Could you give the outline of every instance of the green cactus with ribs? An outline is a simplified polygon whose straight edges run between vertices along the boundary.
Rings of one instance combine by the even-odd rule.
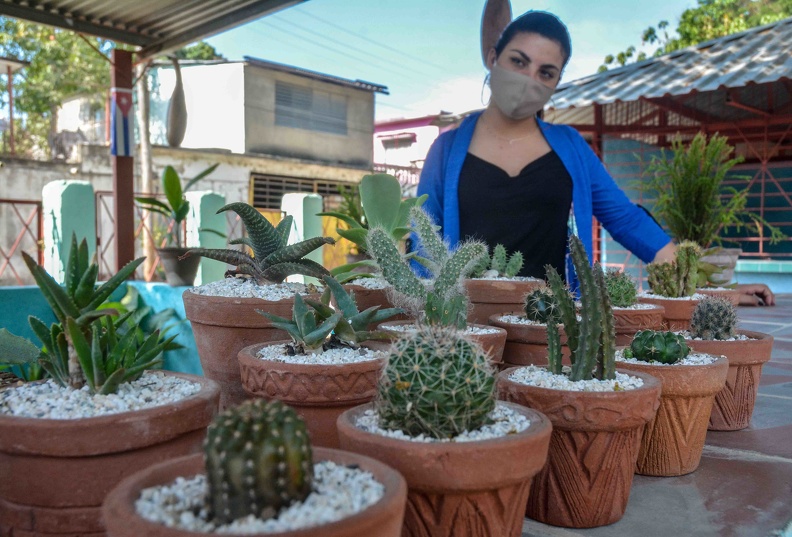
[[[675,298],[691,296],[695,293],[698,280],[698,273],[699,259],[701,255],[701,247],[693,241],[684,241],[678,245],[674,261],[659,263],[651,263],[647,265],[648,281],[652,293],[666,297]]]
[[[634,358],[642,361],[666,364],[673,364],[686,357],[690,351],[683,336],[667,331],[666,332],[649,330],[644,330],[636,333],[629,347],[623,351],[623,357],[628,358]]]
[[[734,338],[737,334],[737,312],[735,306],[726,298],[711,296],[700,301],[696,306],[691,317],[690,332],[692,337],[710,340],[723,340]]]
[[[426,435],[435,438],[451,438],[465,431],[475,430],[490,422],[489,414],[495,408],[495,377],[486,354],[480,346],[463,337],[459,332],[450,327],[423,325],[416,331],[397,339],[391,348],[388,365],[380,382],[375,403],[382,428],[400,430],[411,436]]]
[[[547,324],[548,320],[552,317],[558,322],[559,313],[557,300],[550,288],[542,287],[533,290],[525,296],[523,307],[524,312],[527,319],[536,323]]]
[[[207,504],[209,515],[217,524],[225,524],[249,515],[263,519],[272,518],[282,508],[304,499],[312,492],[313,464],[311,447],[305,424],[293,410],[279,401],[268,401],[259,399],[246,401],[219,414],[208,427],[204,446],[206,471],[208,487]]]
[[[637,289],[635,283],[631,277],[623,271],[616,269],[608,269],[604,276],[605,283],[607,292],[613,306],[624,308],[630,307],[636,304],[637,300]]]
[[[489,277],[502,277],[511,278],[517,276],[523,265],[524,261],[523,256],[521,252],[514,252],[510,257],[504,245],[498,243],[493,249],[492,256],[483,256],[479,261],[471,272],[471,276],[476,278]]]

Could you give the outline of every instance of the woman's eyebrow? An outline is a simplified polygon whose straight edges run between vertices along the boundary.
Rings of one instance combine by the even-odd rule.
[[[531,58],[522,51],[518,49],[514,48],[510,50],[520,55],[526,62],[527,63],[531,63]],[[548,64],[544,64],[540,67],[547,68],[552,68],[560,71],[560,68],[554,64],[550,63],[546,63]]]

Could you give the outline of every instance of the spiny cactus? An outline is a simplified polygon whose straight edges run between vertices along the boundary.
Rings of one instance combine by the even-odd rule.
[[[471,272],[471,276],[476,278],[487,277],[496,277],[500,276],[507,277],[516,277],[523,265],[523,256],[521,252],[515,252],[509,257],[506,249],[502,244],[497,244],[494,249],[491,256],[483,256]]]
[[[242,244],[249,247],[254,252],[252,256],[246,252],[237,250],[196,248],[189,251],[181,258],[198,255],[236,266],[236,270],[226,272],[226,276],[246,275],[255,279],[257,283],[262,284],[283,282],[290,275],[298,274],[320,278],[330,273],[323,266],[303,256],[326,244],[335,244],[334,238],[326,237],[315,237],[288,246],[288,239],[294,218],[289,214],[275,227],[255,208],[245,203],[235,202],[220,208],[217,213],[230,210],[238,214],[245,226],[248,237],[233,240],[230,244]]]
[[[535,289],[526,295],[524,301],[524,311],[527,319],[539,323],[546,324],[551,316],[558,320],[559,313],[556,299],[551,289],[544,287]]]
[[[624,358],[635,358],[642,361],[653,362],[657,362],[665,364],[673,364],[689,355],[690,349],[686,344],[683,336],[670,332],[664,332],[647,330],[637,332],[632,341],[629,348],[624,350]]]
[[[410,214],[427,257],[423,261],[433,276],[426,285],[415,275],[405,259],[398,250],[396,243],[383,228],[373,228],[368,233],[368,249],[381,268],[384,276],[398,294],[401,303],[418,317],[430,324],[454,325],[463,330],[466,324],[468,302],[464,292],[463,282],[480,258],[486,255],[486,247],[482,242],[468,241],[461,243],[457,249],[450,253],[428,214],[421,207],[414,207]]]
[[[390,352],[388,365],[379,385],[378,396],[375,403],[383,428],[403,431],[412,437],[422,434],[436,438],[449,438],[468,430],[474,430],[490,422],[488,416],[495,406],[495,378],[486,354],[481,347],[460,335],[458,331],[443,326],[420,326],[418,330],[395,341]]]
[[[303,500],[310,494],[313,476],[313,463],[311,446],[305,423],[293,410],[279,401],[258,399],[246,401],[219,414],[208,427],[204,447],[208,490],[207,501],[209,514],[215,522],[222,524],[250,515],[264,519],[271,518],[282,508]]]
[[[613,306],[618,307],[629,307],[635,305],[637,301],[637,291],[635,283],[631,277],[626,273],[617,269],[608,269],[605,274],[605,281],[607,292]]]
[[[737,333],[737,314],[735,306],[726,298],[712,296],[704,299],[697,304],[692,315],[690,332],[692,337],[710,340],[723,340],[735,337]]]
[[[602,380],[615,378],[615,329],[611,304],[606,290],[603,271],[598,263],[591,269],[582,241],[574,234],[570,238],[570,253],[580,284],[580,319],[578,319],[574,301],[568,292],[558,272],[550,265],[546,265],[548,282],[556,298],[571,354],[572,368],[568,378],[573,381],[587,380],[593,377]],[[552,317],[548,323],[548,349],[549,369],[552,373],[560,374],[562,370],[560,337],[555,321]]]
[[[652,292],[657,295],[674,298],[688,296],[692,296],[695,292],[698,279],[698,261],[701,254],[701,249],[697,244],[691,241],[683,241],[677,248],[675,260],[671,262],[661,263],[651,263],[647,265],[648,283]]]

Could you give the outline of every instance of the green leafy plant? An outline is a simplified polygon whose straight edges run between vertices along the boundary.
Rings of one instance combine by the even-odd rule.
[[[213,172],[220,164],[216,163],[201,172],[182,188],[182,181],[175,169],[169,165],[164,169],[161,180],[162,184],[162,191],[166,198],[165,202],[153,197],[136,197],[135,199],[139,205],[145,209],[162,215],[171,221],[170,232],[166,236],[168,241],[178,247],[182,247],[182,238],[183,234],[182,223],[186,218],[189,212],[190,205],[184,194],[198,182]],[[201,230],[212,232],[221,235],[223,234],[215,230]]]
[[[689,355],[690,349],[685,342],[684,337],[673,332],[667,332],[644,330],[636,333],[629,347],[623,351],[624,358],[635,358],[642,361],[651,362],[658,362],[664,364],[673,364]]]
[[[774,244],[786,237],[777,227],[769,224],[759,215],[746,209],[749,188],[737,189],[723,184],[731,169],[742,161],[742,157],[729,158],[733,148],[728,145],[726,137],[715,134],[708,141],[704,133],[698,133],[687,146],[679,137],[673,141],[670,156],[664,150],[661,157],[654,156],[646,170],[646,177],[636,185],[642,193],[655,198],[653,211],[667,227],[673,237],[679,241],[692,241],[704,248],[721,241],[719,234],[728,229],[740,230],[744,226],[749,226],[761,232],[764,227],[770,232],[770,243]],[[729,176],[733,179],[750,180],[745,176]]]
[[[605,272],[604,279],[607,292],[613,306],[624,308],[634,306],[637,302],[637,289],[635,283],[631,277],[623,271],[616,269],[609,269]]]
[[[504,277],[511,278],[517,276],[523,265],[523,256],[521,252],[514,252],[509,256],[505,247],[501,244],[497,244],[494,249],[491,256],[483,257],[472,271],[471,276],[476,278],[489,277]]]
[[[208,427],[204,447],[206,472],[208,488],[207,503],[210,518],[220,525],[251,515],[265,520],[276,515],[281,509],[304,499],[310,494],[313,475],[313,455],[305,423],[292,409],[277,400],[269,401],[259,399],[246,401],[219,414]]]
[[[464,291],[463,281],[482,257],[487,255],[486,245],[476,241],[464,241],[451,253],[440,236],[429,215],[421,207],[414,207],[410,212],[417,234],[427,254],[423,261],[433,276],[425,283],[415,275],[404,256],[400,253],[395,240],[385,229],[377,227],[369,230],[368,243],[369,251],[380,267],[386,280],[392,285],[400,302],[419,319],[430,324],[452,325],[464,330],[466,326],[468,301]]]
[[[537,323],[546,324],[551,317],[556,319],[558,323],[559,312],[557,301],[552,290],[546,287],[542,287],[533,290],[524,297],[524,311],[527,319]]]
[[[647,280],[652,293],[661,296],[675,298],[691,296],[695,293],[698,280],[698,267],[701,250],[698,244],[692,241],[684,241],[678,245],[674,261],[659,263],[651,263],[646,266],[648,276]]]
[[[694,309],[691,319],[690,335],[694,338],[699,338],[709,340],[724,340],[734,338],[737,334],[737,324],[738,320],[736,308],[729,299],[711,296],[700,301]]]
[[[489,415],[495,406],[495,378],[486,354],[481,347],[465,338],[457,331],[448,327],[423,325],[416,331],[396,340],[391,349],[387,368],[378,386],[378,394],[375,405],[380,417],[381,426],[387,429],[400,430],[411,436],[425,435],[435,438],[450,438],[466,431],[472,431],[490,422]]]
[[[236,202],[224,206],[217,211],[219,213],[230,210],[238,214],[245,226],[248,237],[233,240],[230,244],[241,244],[250,248],[253,255],[243,251],[227,249],[213,249],[197,248],[189,250],[183,257],[198,255],[236,266],[235,270],[226,272],[226,277],[244,275],[253,278],[258,284],[270,284],[283,282],[287,276],[298,274],[319,278],[330,273],[325,268],[312,260],[302,258],[307,254],[326,244],[335,244],[331,237],[315,237],[288,246],[288,239],[293,221],[292,215],[286,216],[277,226],[273,226],[258,210],[246,203]]]
[[[550,265],[546,265],[548,283],[557,299],[560,316],[563,323],[571,356],[572,367],[568,377],[572,381],[587,380],[593,378],[603,380],[615,378],[615,331],[612,308],[607,291],[601,266],[597,263],[591,268],[582,241],[573,234],[570,239],[570,253],[580,285],[580,319],[577,313],[574,301],[557,271]],[[549,370],[555,374],[562,374],[562,359],[560,335],[555,320],[552,316],[547,323]]]

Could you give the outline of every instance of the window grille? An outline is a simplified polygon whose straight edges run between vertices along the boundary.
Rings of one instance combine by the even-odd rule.
[[[275,112],[275,125],[347,136],[347,97],[287,83],[276,81]]]
[[[297,192],[316,193],[323,196],[323,211],[333,210],[338,207],[342,199],[337,190],[338,185],[347,183],[328,181],[321,181],[309,179],[279,176],[266,174],[254,173],[250,176],[252,180],[252,205],[258,209],[279,210],[281,206],[281,201],[284,194]]]

